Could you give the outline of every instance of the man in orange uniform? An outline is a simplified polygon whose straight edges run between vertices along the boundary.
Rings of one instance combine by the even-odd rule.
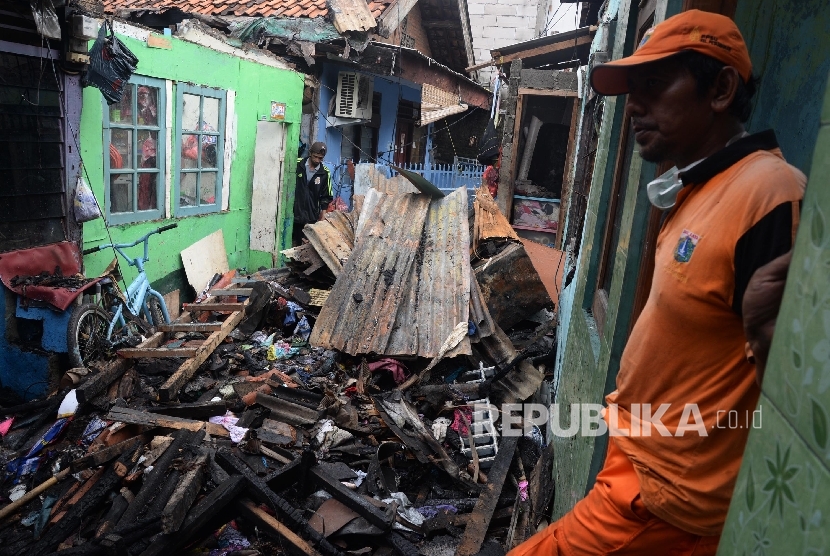
[[[786,163],[771,130],[751,135],[743,131],[755,85],[748,50],[736,25],[724,16],[692,10],[666,20],[648,32],[632,56],[593,68],[590,85],[601,95],[628,94],[626,109],[643,159],[654,162],[670,161],[676,167],[647,186],[652,204],[666,211],[656,247],[654,275],[649,297],[622,355],[615,391],[607,397],[606,419],[611,437],[605,463],[592,490],[570,513],[513,550],[510,555],[715,555],[740,465],[759,390],[742,323],[742,301],[754,271],[790,250],[794,239],[805,182],[804,174]],[[726,417],[736,411],[742,428],[730,428]]]

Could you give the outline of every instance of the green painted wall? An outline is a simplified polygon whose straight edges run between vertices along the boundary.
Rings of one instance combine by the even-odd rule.
[[[826,185],[830,177],[830,90],[829,86],[824,94],[823,112],[814,118],[820,125],[794,253],[758,407],[762,416],[759,427],[751,431],[719,550],[718,555],[770,554],[809,555],[826,554],[830,541],[830,442],[828,427],[830,423],[830,189]]]
[[[173,94],[166,102],[173,107],[173,141],[176,127],[175,81],[236,91],[235,112],[237,121],[236,148],[231,167],[229,210],[219,213],[161,220],[106,227],[102,218],[84,224],[84,248],[104,243],[131,241],[159,226],[175,221],[179,222],[179,228],[151,238],[151,260],[146,267],[150,280],[162,293],[186,286],[180,253],[184,248],[219,229],[223,230],[230,268],[272,266],[271,254],[249,250],[253,169],[257,118],[269,112],[271,100],[286,103],[286,153],[281,208],[277,223],[278,249],[289,246],[294,192],[293,171],[299,134],[304,76],[297,72],[267,66],[176,38],[170,38],[172,50],[150,48],[143,42],[127,37],[120,37],[139,59],[137,74],[174,81]],[[102,206],[105,193],[103,181],[103,105],[100,92],[92,87],[84,89],[80,137],[82,155],[92,187]],[[86,273],[91,276],[99,274],[114,257],[111,250],[84,257]],[[176,175],[175,142],[173,155],[168,162],[174,180]],[[134,269],[123,268],[127,281],[136,275]]]
[[[830,4],[825,0],[741,0],[738,4],[735,19],[749,46],[754,72],[761,80],[752,115],[747,125],[751,132],[771,128],[776,130],[783,153],[789,162],[808,174],[819,125],[816,115],[821,108],[824,88],[824,78],[830,71],[830,32]]]

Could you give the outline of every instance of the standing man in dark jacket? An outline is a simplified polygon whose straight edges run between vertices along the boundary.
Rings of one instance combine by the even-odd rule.
[[[298,159],[296,184],[294,204],[294,221],[292,238],[294,247],[302,243],[302,228],[307,224],[316,222],[321,219],[326,208],[333,199],[329,171],[322,162],[326,152],[326,145],[322,142],[315,142],[310,146],[308,158]]]

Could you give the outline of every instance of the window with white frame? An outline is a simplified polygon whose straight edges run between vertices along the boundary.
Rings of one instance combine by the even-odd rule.
[[[223,165],[225,122],[225,107],[226,91],[217,89],[180,83],[177,86],[177,130],[176,134],[177,172],[174,194],[176,216],[220,212],[223,178]]]
[[[162,217],[164,209],[165,132],[164,128],[165,108],[165,84],[163,80],[133,75],[120,102],[108,106],[104,102],[104,164],[106,191],[106,209],[108,222],[115,224],[157,219]]]

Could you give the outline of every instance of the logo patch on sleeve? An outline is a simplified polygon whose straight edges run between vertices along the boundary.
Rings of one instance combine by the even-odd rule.
[[[674,258],[677,262],[686,263],[691,259],[694,250],[700,239],[700,236],[686,229],[684,229],[681,235],[674,253]]]

